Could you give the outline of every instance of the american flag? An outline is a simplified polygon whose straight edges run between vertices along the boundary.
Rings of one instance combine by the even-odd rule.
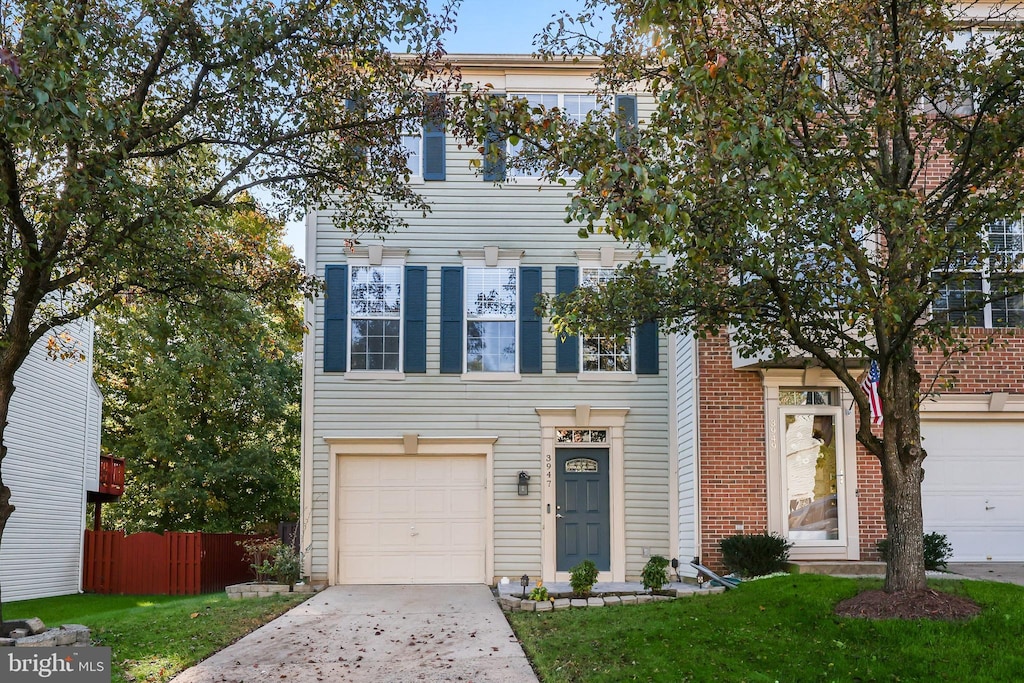
[[[881,399],[878,392],[878,388],[880,380],[880,372],[878,364],[875,360],[872,360],[868,370],[860,384],[860,386],[867,396],[870,404],[871,422],[876,425],[882,424],[883,420]]]

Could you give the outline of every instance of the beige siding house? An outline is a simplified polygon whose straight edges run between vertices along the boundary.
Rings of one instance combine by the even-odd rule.
[[[556,339],[533,311],[537,293],[552,294],[604,276],[634,256],[605,235],[582,241],[564,220],[567,188],[522,176],[495,183],[470,164],[478,152],[430,127],[408,140],[417,188],[433,207],[428,216],[408,215],[409,229],[381,238],[363,239],[353,252],[326,212],[307,217],[307,265],[328,284],[325,295],[306,307],[312,330],[305,347],[302,483],[303,539],[311,579],[329,583],[494,583],[503,576],[565,581],[571,566],[588,557],[598,563],[602,581],[636,579],[650,554],[675,556],[681,520],[692,532],[693,510],[680,514],[677,504],[679,472],[670,412],[674,405],[669,339],[660,338],[653,322],[641,327],[626,347],[604,339]],[[464,79],[492,84],[497,91],[541,100],[582,115],[595,104],[589,75],[595,64],[543,64],[526,57],[457,56]],[[635,116],[637,98],[625,93],[620,102]]]

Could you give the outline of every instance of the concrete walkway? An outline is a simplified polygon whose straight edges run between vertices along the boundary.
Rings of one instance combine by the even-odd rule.
[[[1024,585],[1024,563],[1016,562],[986,562],[972,563],[950,562],[947,567],[948,571],[969,578],[1011,583],[1018,585]]]
[[[174,683],[253,683],[259,681],[387,683],[457,681],[464,683],[533,683],[538,680],[488,587],[481,585],[451,586],[333,586],[173,679]]]

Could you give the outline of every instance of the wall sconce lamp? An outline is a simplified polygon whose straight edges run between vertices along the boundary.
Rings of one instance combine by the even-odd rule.
[[[517,491],[519,496],[527,496],[529,493],[529,485],[530,475],[524,471],[520,471],[518,474],[518,484]]]

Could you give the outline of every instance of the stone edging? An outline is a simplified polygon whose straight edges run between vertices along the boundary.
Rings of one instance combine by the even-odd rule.
[[[705,595],[721,593],[725,591],[725,587],[716,587],[695,591],[680,591],[674,596],[641,594],[627,595],[611,595],[602,597],[578,598],[557,598],[547,601],[536,601],[509,596],[502,596],[498,598],[499,605],[503,611],[508,612],[520,611],[529,612],[543,612],[575,608],[588,608],[649,603],[671,601],[682,598],[697,595]]]
[[[286,584],[271,584],[250,582],[227,586],[225,590],[229,599],[258,598],[278,594],[287,594],[291,593],[310,594],[316,592],[312,584],[296,584],[293,590]]]
[[[13,638],[0,638],[0,647],[40,647],[63,646],[90,646],[90,629],[83,625],[67,624],[57,628],[51,628],[36,634]]]

